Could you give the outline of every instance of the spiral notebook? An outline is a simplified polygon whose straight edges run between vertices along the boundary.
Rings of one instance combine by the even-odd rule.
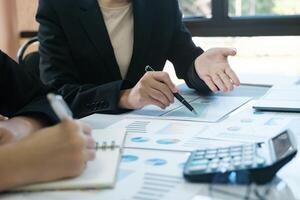
[[[99,130],[94,130],[92,133],[97,145],[96,146],[97,149],[96,158],[94,161],[88,162],[87,167],[81,176],[75,178],[45,183],[36,184],[17,188],[13,189],[13,191],[32,191],[55,190],[63,190],[86,189],[95,189],[112,188],[115,183],[123,145],[125,137],[125,131],[120,129],[103,129]]]

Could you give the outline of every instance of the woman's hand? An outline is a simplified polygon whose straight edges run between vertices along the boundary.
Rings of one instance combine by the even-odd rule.
[[[195,63],[196,71],[200,78],[207,84],[211,91],[216,92],[219,90],[225,92],[232,91],[234,88],[234,86],[239,86],[240,82],[237,76],[230,66],[228,62],[228,56],[235,56],[237,52],[233,49],[227,48],[213,48],[205,52],[196,59]]]
[[[134,88],[127,90],[122,91],[119,104],[119,107],[127,109],[139,109],[147,105],[155,105],[163,109],[167,107],[172,103],[174,103],[174,97],[173,93],[179,92],[178,90],[169,77],[168,73],[164,72],[147,72],[136,85]]]
[[[6,190],[6,189],[31,183],[43,182],[50,181],[77,176],[81,174],[85,168],[88,161],[95,159],[95,143],[91,135],[91,129],[87,126],[74,121],[65,121],[62,123],[50,128],[43,129],[15,143],[5,145],[0,148],[0,157],[2,162],[0,164],[0,180],[0,191]]]

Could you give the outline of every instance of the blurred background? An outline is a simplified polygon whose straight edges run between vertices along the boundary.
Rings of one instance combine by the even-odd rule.
[[[180,5],[184,16],[184,21],[191,32],[192,32],[195,43],[204,49],[208,49],[214,47],[235,47],[238,51],[238,55],[230,60],[232,67],[240,74],[257,74],[300,75],[300,0],[179,0]],[[35,14],[37,7],[38,0],[0,0],[0,48],[14,58],[19,47],[36,34],[38,26],[35,20]],[[179,83],[180,81],[175,78],[171,63],[167,63],[166,70],[171,73],[175,81]],[[33,52],[38,47],[31,47]]]

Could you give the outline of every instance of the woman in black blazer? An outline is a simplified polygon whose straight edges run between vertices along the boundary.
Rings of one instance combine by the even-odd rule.
[[[178,91],[167,74],[162,72],[144,73],[145,66],[150,65],[157,71],[162,71],[166,60],[170,60],[174,65],[177,76],[185,80],[188,86],[202,92],[207,92],[220,90],[225,92],[233,89],[233,85],[239,85],[239,80],[228,64],[227,57],[236,55],[236,50],[219,48],[209,50],[205,53],[201,48],[196,47],[189,32],[182,23],[182,18],[177,0],[123,0],[39,0],[39,7],[37,15],[37,20],[40,24],[39,34],[41,59],[40,66],[42,80],[58,90],[69,104],[77,117],[82,117],[94,113],[112,113],[117,112],[121,109],[137,109],[149,104],[153,104],[164,108],[174,101],[173,93]],[[115,20],[114,9],[119,9],[127,6],[131,7],[132,11],[123,15],[132,15],[132,22],[125,25],[119,22],[117,28],[124,26],[124,28],[114,32],[108,29],[109,20]],[[131,37],[133,40],[132,46],[120,47],[121,43],[126,42],[130,37],[125,37],[117,42],[110,40],[123,32],[130,24],[134,24]],[[117,51],[127,52],[132,56],[125,75],[119,65]]]

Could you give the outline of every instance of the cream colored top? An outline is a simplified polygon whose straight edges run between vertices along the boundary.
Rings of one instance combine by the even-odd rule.
[[[132,3],[122,7],[113,8],[105,7],[101,5],[101,0],[98,0],[99,6],[100,6],[109,35],[111,43],[113,47],[115,56],[123,79],[125,78],[130,64],[133,52],[134,34],[134,21],[133,14]]]

